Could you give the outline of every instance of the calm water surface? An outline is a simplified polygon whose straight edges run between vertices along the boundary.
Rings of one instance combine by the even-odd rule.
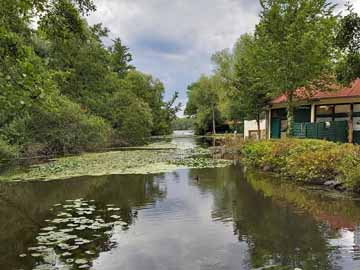
[[[244,173],[240,167],[234,166],[228,168],[184,170],[158,175],[129,175],[79,178],[64,181],[21,183],[0,183],[0,269],[77,269],[138,270],[219,270],[260,269],[267,266],[284,266],[277,269],[360,269],[360,202],[353,199],[335,198],[322,192],[306,190],[254,173]],[[197,175],[201,180],[194,180]]]

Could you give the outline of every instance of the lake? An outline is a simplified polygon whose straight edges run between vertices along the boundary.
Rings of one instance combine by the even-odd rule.
[[[66,180],[45,182],[0,183],[0,269],[68,269],[131,270],[180,270],[299,269],[360,269],[360,201],[355,198],[347,198],[335,193],[320,191],[315,188],[297,187],[269,176],[244,170],[239,164],[224,168],[200,169],[187,169],[156,175],[117,175],[97,177],[83,177]]]

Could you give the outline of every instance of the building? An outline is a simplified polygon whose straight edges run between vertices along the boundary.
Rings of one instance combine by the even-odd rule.
[[[258,128],[257,121],[255,120],[245,120],[244,123],[244,139],[250,139],[248,138],[258,139]],[[266,138],[266,120],[264,119],[260,121],[260,126],[261,138],[264,139]]]
[[[315,91],[311,96],[307,96],[305,90],[299,89],[296,93],[296,108],[294,114],[295,125],[294,132],[294,137],[312,138],[327,139],[337,141],[351,141],[356,143],[360,143],[360,78],[349,87],[324,92],[320,91]],[[286,135],[287,125],[287,97],[283,95],[271,101],[266,118],[266,127],[267,137],[272,139],[281,138]]]

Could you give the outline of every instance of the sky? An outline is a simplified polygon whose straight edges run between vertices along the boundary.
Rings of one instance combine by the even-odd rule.
[[[162,81],[166,87],[165,99],[169,99],[176,90],[180,93],[179,101],[186,105],[186,92],[187,86],[198,79],[201,74],[209,74],[212,70],[211,59],[212,54],[223,49],[232,47],[235,42],[242,34],[254,31],[260,9],[259,0],[94,0],[98,10],[88,17],[89,24],[102,23],[111,30],[109,39],[104,41],[108,44],[112,38],[120,37],[125,45],[129,47],[134,59],[133,64],[141,71],[152,75]],[[356,10],[360,13],[360,0],[351,0]],[[346,0],[333,0],[342,8]]]

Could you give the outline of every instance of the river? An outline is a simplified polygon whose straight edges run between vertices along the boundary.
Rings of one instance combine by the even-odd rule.
[[[297,187],[265,175],[245,171],[239,165],[223,168],[201,169],[185,169],[157,175],[118,175],[95,177],[81,177],[73,179],[45,182],[0,183],[0,269],[88,269],[111,270],[176,270],[303,269],[360,269],[360,201],[354,198],[348,198],[314,189]],[[196,141],[190,137],[176,140],[192,145]]]

